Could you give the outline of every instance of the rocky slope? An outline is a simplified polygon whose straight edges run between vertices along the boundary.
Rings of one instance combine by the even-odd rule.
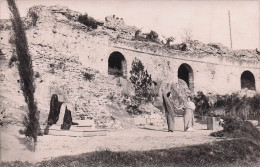
[[[71,11],[65,8],[37,6],[30,9],[28,16],[24,20],[30,53],[32,57],[35,79],[35,83],[36,89],[35,96],[39,110],[41,113],[40,118],[42,125],[46,121],[49,110],[50,97],[54,93],[58,95],[60,101],[66,102],[74,112],[72,116],[76,119],[94,119],[97,127],[105,127],[120,128],[128,126],[133,123],[127,119],[130,118],[125,109],[126,106],[121,102],[127,100],[124,96],[124,90],[127,83],[125,79],[102,75],[97,69],[89,68],[93,66],[90,59],[89,65],[90,67],[83,67],[79,59],[79,55],[86,42],[90,47],[93,41],[91,37],[101,30],[93,30],[75,21],[79,13]],[[1,100],[0,107],[5,122],[21,123],[27,108],[21,91],[19,85],[19,75],[17,69],[17,61],[15,61],[15,51],[12,40],[12,33],[8,26],[2,29],[1,36],[1,48],[0,87],[1,91],[0,96]],[[38,17],[35,25],[33,18],[29,14],[36,13]],[[110,37],[116,35],[111,32],[115,30],[106,29]],[[110,23],[104,26],[111,28],[114,24]],[[157,109],[152,107],[157,112],[161,112]],[[4,25],[9,25],[7,21]]]
[[[173,47],[166,47],[161,43],[153,43],[145,41],[139,41],[135,39],[135,33],[138,29],[132,26],[127,26],[122,19],[112,16],[106,17],[104,22],[98,21],[98,27],[94,30],[78,22],[77,18],[81,14],[63,7],[54,6],[50,7],[40,6],[36,6],[29,9],[28,16],[23,19],[27,35],[30,53],[32,57],[35,76],[35,82],[36,90],[35,95],[41,115],[41,123],[45,122],[48,114],[50,97],[54,93],[58,94],[60,101],[64,101],[68,103],[74,111],[74,117],[78,119],[85,118],[94,119],[99,127],[114,127],[119,128],[127,124],[127,115],[125,111],[125,105],[121,102],[128,99],[124,99],[125,87],[128,85],[126,80],[100,74],[96,67],[97,65],[93,64],[91,58],[88,58],[88,64],[83,67],[79,58],[79,56],[86,45],[90,51],[94,47],[93,40],[97,42],[101,40],[106,39],[111,42],[122,43],[137,49],[144,47],[153,50],[158,48],[163,49],[169,53],[178,52],[185,54],[191,52],[196,56],[196,53],[208,55],[211,54],[219,56],[231,56],[238,58],[260,61],[260,56],[254,51],[235,52],[219,44],[203,44],[197,41],[194,41],[187,45],[187,51],[181,51]],[[0,100],[1,116],[6,118],[7,121],[21,122],[26,109],[26,105],[19,87],[19,78],[15,58],[15,51],[13,44],[12,33],[10,29],[10,22],[6,20],[1,22],[0,82]],[[149,110],[149,113],[157,113],[158,119],[162,119],[162,114],[155,108],[151,106],[145,107],[142,106],[143,110]],[[14,62],[10,62],[11,58]]]

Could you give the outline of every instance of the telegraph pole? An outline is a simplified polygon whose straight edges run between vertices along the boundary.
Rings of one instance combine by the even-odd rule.
[[[231,24],[230,11],[228,11],[229,23],[230,37],[231,47],[232,49],[232,37],[231,28]]]

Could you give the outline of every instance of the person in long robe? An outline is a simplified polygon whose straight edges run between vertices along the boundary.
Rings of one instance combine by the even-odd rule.
[[[73,122],[72,119],[71,112],[67,107],[67,106],[64,102],[60,102],[58,99],[58,96],[55,94],[53,94],[51,98],[50,105],[50,111],[48,117],[47,125],[44,131],[44,134],[48,134],[49,130],[49,127],[53,125],[53,124],[57,124],[61,126],[61,129],[65,130],[69,130],[72,124],[73,125],[78,125],[78,123]],[[64,106],[66,107],[61,107]]]
[[[185,106],[181,107],[185,109],[184,120],[184,131],[191,132],[193,131],[194,121],[194,112],[195,108],[196,108],[194,103],[191,101],[191,97],[189,95],[187,98],[187,102]]]
[[[168,83],[166,84],[162,84],[161,89],[162,94],[163,106],[165,113],[166,118],[168,127],[168,132],[173,132],[174,130],[174,126],[175,122],[174,121],[176,116],[181,115],[182,115],[183,111],[181,114],[176,108],[174,105],[174,103],[178,102],[179,105],[178,93],[176,90],[175,85],[173,84]]]
[[[173,132],[174,130],[174,117],[177,115],[175,115],[173,107],[170,102],[170,92],[166,93],[162,90],[163,98],[163,103],[166,119],[168,127],[168,132]]]
[[[61,107],[64,102],[60,102],[58,99],[58,96],[55,94],[53,94],[51,98],[50,105],[50,109],[48,117],[48,125],[51,126],[54,124],[56,124],[57,120],[58,122]]]

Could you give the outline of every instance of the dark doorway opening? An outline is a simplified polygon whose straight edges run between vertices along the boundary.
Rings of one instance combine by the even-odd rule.
[[[127,71],[126,66],[126,61],[123,55],[119,52],[114,52],[109,56],[108,63],[108,74],[111,75],[119,76],[123,76],[125,75]]]
[[[178,70],[178,78],[184,80],[191,91],[193,92],[194,88],[194,80],[193,71],[189,64],[183,63],[185,64],[181,64]]]
[[[241,76],[241,89],[244,89],[255,90],[255,79],[253,74],[249,71],[244,71]]]

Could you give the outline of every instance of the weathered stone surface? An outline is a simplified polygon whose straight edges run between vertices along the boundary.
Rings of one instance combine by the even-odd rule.
[[[75,108],[74,116],[80,119],[80,116],[96,120],[97,126],[116,126],[117,122],[111,115],[107,108],[107,104],[121,103],[122,93],[133,94],[133,89],[128,89],[129,83],[121,78],[119,81],[113,76],[108,76],[108,60],[111,53],[116,52],[121,52],[126,61],[126,78],[130,77],[131,64],[135,57],[141,60],[148,72],[154,81],[166,83],[174,83],[179,95],[185,99],[189,90],[185,82],[178,79],[178,68],[184,63],[189,65],[192,70],[194,89],[192,93],[199,91],[203,91],[204,93],[223,94],[241,90],[240,78],[243,71],[249,70],[254,74],[256,90],[259,93],[260,87],[259,55],[255,55],[254,51],[245,51],[238,53],[246,56],[237,57],[232,53],[236,52],[217,44],[211,44],[205,45],[195,42],[191,47],[194,45],[195,49],[188,51],[181,51],[167,48],[158,43],[144,42],[133,40],[129,40],[129,38],[117,38],[120,33],[133,35],[135,28],[124,25],[123,21],[118,20],[118,30],[114,31],[103,26],[98,26],[97,30],[92,30],[76,21],[76,19],[79,13],[71,11],[62,7],[50,7],[38,6],[29,10],[36,12],[39,16],[35,27],[27,27],[26,32],[34,70],[40,74],[35,79],[36,90],[35,95],[41,115],[41,121],[44,122],[47,118],[47,114],[49,110],[49,101],[52,94],[56,93],[61,99]],[[0,84],[1,92],[1,104],[5,106],[11,106],[5,110],[9,113],[17,112],[12,116],[17,120],[22,121],[22,116],[19,116],[26,110],[26,105],[18,82],[19,78],[16,62],[11,68],[8,67],[9,61],[14,53],[14,48],[10,43],[11,32],[6,28],[1,33],[1,44],[0,49],[4,53],[1,57],[0,66],[0,72],[1,80]],[[87,81],[84,76],[84,71],[94,76],[93,80]],[[117,26],[110,17],[110,26]],[[28,23],[32,21],[30,17],[26,17]],[[210,48],[210,52],[200,48]],[[17,97],[14,102],[11,97]],[[25,107],[19,110],[18,106]],[[5,99],[9,104],[5,104]],[[222,51],[219,55],[218,50]]]

